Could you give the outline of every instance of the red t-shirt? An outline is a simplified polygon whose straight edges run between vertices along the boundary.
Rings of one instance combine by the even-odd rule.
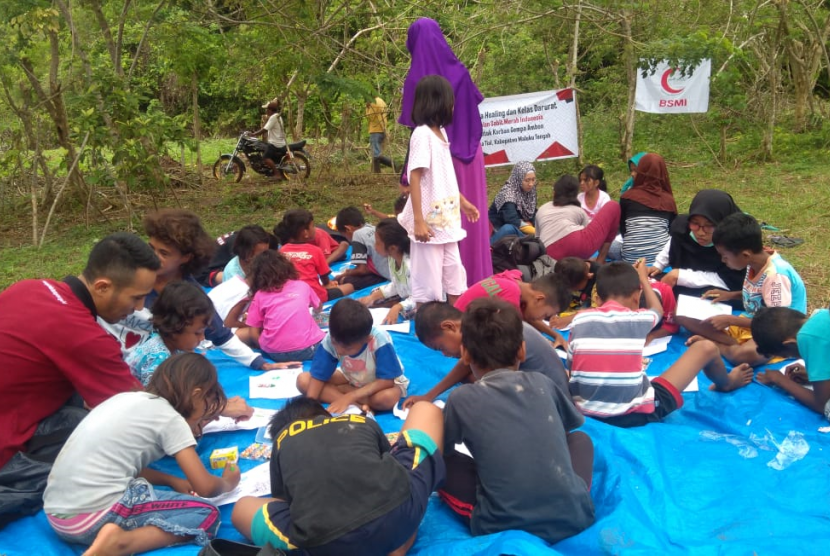
[[[521,292],[519,284],[522,280],[522,274],[520,270],[508,270],[503,272],[489,277],[475,284],[459,296],[454,306],[463,312],[473,300],[484,297],[497,297],[510,303],[521,311]]]
[[[650,280],[650,284],[652,288],[661,300],[663,314],[663,318],[661,327],[671,334],[676,334],[679,330],[679,326],[675,321],[675,315],[677,306],[676,297],[671,287],[667,284],[654,280]]]
[[[315,228],[315,235],[313,244],[320,248],[326,258],[330,255],[339,247],[339,243],[328,233],[324,230],[320,228]]]
[[[306,243],[289,243],[282,246],[279,251],[292,260],[299,275],[299,279],[307,283],[312,289],[321,301],[325,301],[329,298],[326,289],[321,285],[319,277],[321,274],[327,276],[330,272],[330,268],[321,249],[314,244]]]
[[[119,343],[102,329],[85,304],[74,294],[68,284],[49,280],[23,280],[0,293],[0,468],[17,452],[23,450],[42,420],[58,411],[77,390],[89,406],[95,406],[115,394],[141,388],[122,359]]]

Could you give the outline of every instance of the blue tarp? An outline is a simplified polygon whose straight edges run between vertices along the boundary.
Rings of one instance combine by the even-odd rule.
[[[590,420],[583,427],[596,445],[592,494],[596,509],[596,523],[586,531],[551,547],[532,535],[516,531],[474,538],[434,494],[411,554],[431,555],[628,554],[818,554],[823,542],[830,540],[830,435],[818,431],[828,423],[781,392],[755,383],[729,395],[708,391],[708,379],[700,373],[700,392],[684,394],[685,406],[660,423],[634,429],[618,429]],[[42,513],[13,523],[0,532],[0,555],[69,555],[82,553],[82,547],[66,545],[55,536]],[[413,335],[393,333],[393,340],[411,381],[410,394],[424,394],[455,362],[422,346]],[[247,395],[249,371],[215,350],[207,355],[216,365],[228,395]],[[255,430],[205,435],[197,448],[207,466],[209,453],[216,447],[247,446],[254,441]],[[668,351],[655,357],[648,372],[655,375],[669,366],[683,351],[683,338],[675,337]],[[230,524],[231,506],[223,506],[220,537],[243,540]],[[155,551],[154,555],[195,555],[199,550],[194,544]],[[402,422],[390,414],[380,414],[377,419],[386,432],[398,431]],[[161,469],[181,475],[171,457],[158,464]],[[252,400],[256,407],[279,408],[283,401]],[[243,472],[257,463],[241,460]]]

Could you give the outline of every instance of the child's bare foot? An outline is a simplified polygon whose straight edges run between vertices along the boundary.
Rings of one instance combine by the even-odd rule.
[[[733,368],[727,375],[728,381],[725,385],[718,387],[714,384],[710,385],[710,390],[714,390],[722,392],[728,392],[736,390],[745,386],[751,382],[754,374],[753,368],[748,364],[744,363]]]
[[[118,556],[122,554],[126,554],[125,550],[126,546],[123,540],[124,535],[126,532],[117,525],[112,523],[104,525],[100,530],[95,539],[87,551],[83,553],[83,556]]]
[[[687,340],[685,344],[686,346],[690,346],[695,343],[699,341],[705,340],[708,339],[703,336],[699,335],[693,335]]]

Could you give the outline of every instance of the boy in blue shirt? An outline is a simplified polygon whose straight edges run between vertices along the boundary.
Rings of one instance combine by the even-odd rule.
[[[684,317],[677,317],[677,322],[695,334],[687,342],[687,346],[704,337],[717,342],[724,358],[735,366],[744,363],[756,366],[769,361],[758,353],[750,331],[750,324],[756,312],[762,307],[787,307],[803,313],[807,308],[806,289],[803,281],[794,268],[777,253],[764,249],[761,227],[755,218],[743,213],[735,213],[723,219],[714,231],[712,240],[724,263],[731,269],[746,269],[746,275],[741,292],[726,292],[717,289],[706,292],[703,297],[713,301],[726,302],[742,298],[745,311],[742,315],[718,315],[701,321]]]
[[[338,301],[331,310],[329,322],[329,331],[316,350],[311,365],[311,370],[298,375],[297,388],[307,397],[329,404],[328,411],[333,414],[343,413],[352,404],[376,411],[390,411],[406,393],[408,383],[388,332],[373,326],[372,316],[368,308],[355,299],[345,298]]]
[[[788,358],[804,358],[804,368],[791,369],[786,374],[773,370],[759,373],[755,376],[761,384],[778,386],[811,410],[823,414],[830,420],[830,334],[830,310],[824,309],[817,311],[808,319],[805,314],[788,308],[765,308],[759,310],[751,324],[751,331],[759,353],[765,357],[778,356]],[[813,390],[804,387],[805,382],[812,384]]]

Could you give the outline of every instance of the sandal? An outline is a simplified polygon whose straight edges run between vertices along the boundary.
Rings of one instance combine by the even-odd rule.
[[[789,248],[797,246],[803,244],[804,240],[800,238],[790,237],[783,235],[774,235],[769,237],[770,242],[776,247]]]

